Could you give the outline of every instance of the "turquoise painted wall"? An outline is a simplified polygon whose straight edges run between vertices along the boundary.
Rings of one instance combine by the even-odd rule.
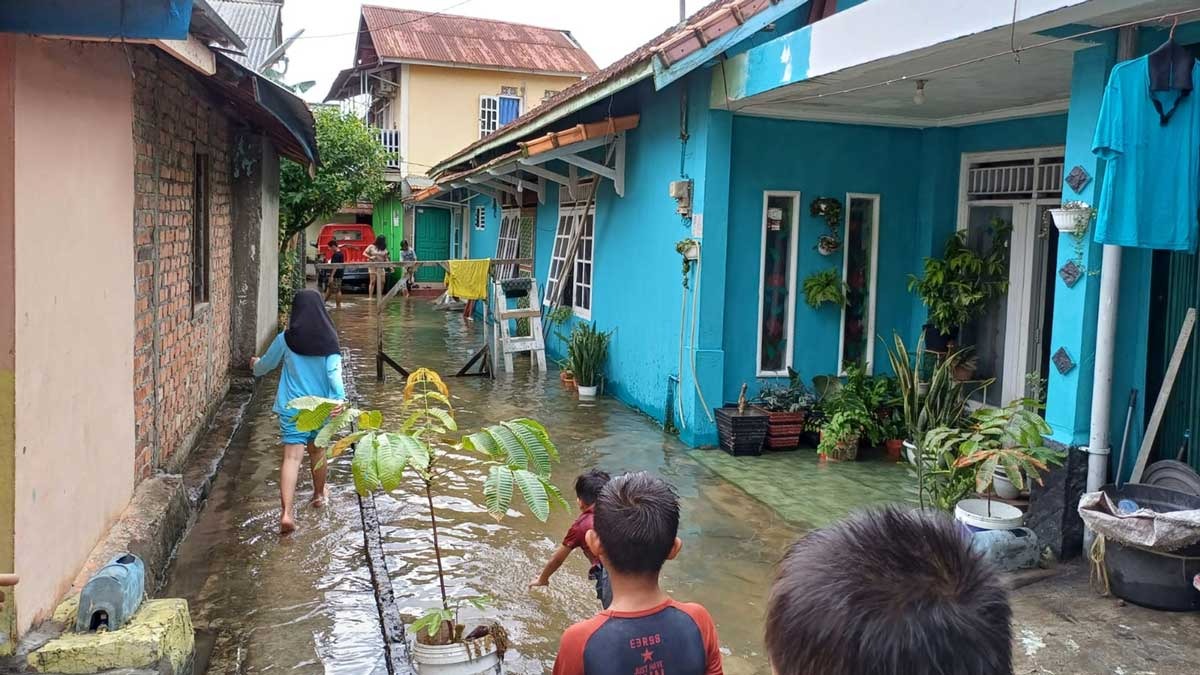
[[[797,190],[802,193],[797,290],[809,273],[830,267],[841,269],[841,255],[825,257],[813,249],[817,236],[825,232],[824,222],[808,214],[808,204],[818,196],[835,196],[844,202],[847,191],[881,194],[876,334],[888,337],[895,329],[912,343],[925,320],[924,306],[905,288],[908,274],[919,271],[923,257],[940,252],[946,238],[956,229],[961,153],[1062,145],[1066,129],[1066,115],[1051,116],[962,127],[921,130],[787,121],[740,117],[734,119],[730,203],[730,236],[725,331],[726,369],[723,389],[726,400],[734,400],[742,382],[754,384],[763,190]],[[797,296],[793,366],[807,379],[836,371],[841,312],[828,306],[813,311]],[[888,369],[883,344],[875,343],[875,367],[882,372]]]

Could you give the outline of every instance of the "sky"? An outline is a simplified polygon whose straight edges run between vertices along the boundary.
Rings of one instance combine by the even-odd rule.
[[[371,4],[503,20],[568,30],[602,69],[678,21],[680,0],[371,0]],[[285,39],[303,27],[305,33],[288,51],[289,62],[286,80],[291,83],[315,79],[316,85],[304,96],[310,101],[320,101],[324,97],[338,71],[351,65],[361,3],[348,0],[286,0],[283,11],[283,32]],[[693,13],[706,4],[708,0],[687,0],[687,13]]]

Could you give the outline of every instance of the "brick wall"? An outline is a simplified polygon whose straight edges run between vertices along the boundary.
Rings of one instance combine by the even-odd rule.
[[[131,48],[134,74],[135,208],[134,216],[136,321],[134,386],[136,413],[136,480],[141,480],[161,468],[177,464],[209,407],[225,393],[229,382],[232,284],[231,153],[233,135],[229,119],[214,106],[214,99],[192,72],[176,61],[149,48]],[[194,155],[197,151],[208,155],[210,205],[210,302],[192,306],[191,255]]]

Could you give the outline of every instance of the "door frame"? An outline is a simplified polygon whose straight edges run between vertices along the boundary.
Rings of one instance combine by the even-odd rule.
[[[447,251],[446,254],[448,260],[452,252],[452,230],[454,226],[452,209],[441,206],[431,205],[415,205],[413,211],[413,228],[412,249],[415,254],[419,243],[419,236],[418,221],[420,213],[424,209],[434,209],[447,212],[446,234]],[[435,287],[442,287],[446,284],[444,275],[441,282],[420,281],[420,283],[426,284]],[[414,279],[421,270],[432,269],[428,267],[421,267],[414,275]]]
[[[957,232],[968,228],[970,207],[975,206],[1011,207],[1013,211],[1009,269],[1009,289],[1005,296],[1007,325],[1015,330],[1005,331],[1003,377],[1000,400],[1002,404],[1026,395],[1026,374],[1030,372],[1031,354],[1040,352],[1040,345],[1045,339],[1046,326],[1035,332],[1032,326],[1041,316],[1050,280],[1045,275],[1048,251],[1048,237],[1053,235],[1048,224],[1037,217],[1041,207],[1058,207],[1061,203],[1061,191],[1054,197],[1041,197],[1036,190],[1027,197],[973,200],[968,198],[968,182],[970,167],[974,163],[1026,159],[1038,160],[1065,155],[1064,145],[1007,151],[965,153],[961,154],[958,202]],[[1033,298],[1032,287],[1040,281],[1043,290],[1039,297]]]
[[[870,256],[866,329],[867,343],[864,359],[867,375],[873,375],[877,297],[876,299],[877,282],[879,230],[881,203],[881,195],[877,193],[865,193],[847,192],[846,196],[842,234],[843,247],[842,276],[843,283],[847,282],[849,255],[848,239],[850,218],[850,204],[852,199],[869,200],[874,202],[871,227]],[[839,344],[836,370],[841,376],[846,374],[844,368],[846,305],[842,305],[839,327]]]
[[[756,355],[755,366],[756,376],[762,378],[787,377],[789,368],[793,367],[794,351],[794,340],[798,258],[799,213],[802,200],[800,191],[764,190],[759,231],[760,245],[760,262],[758,270],[758,285],[756,335]],[[785,352],[784,369],[777,371],[762,370],[763,303],[765,292],[764,268],[765,264],[767,211],[770,197],[785,197],[793,200],[793,207],[790,220],[788,280],[788,301],[785,330],[787,346]]]

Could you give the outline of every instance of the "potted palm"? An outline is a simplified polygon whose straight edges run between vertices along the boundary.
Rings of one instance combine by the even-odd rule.
[[[568,337],[564,338],[567,344],[567,364],[574,377],[580,400],[595,400],[603,366],[612,333],[598,330],[594,325],[580,322],[576,325]]]
[[[990,243],[985,251],[977,251],[968,244],[966,231],[958,231],[947,239],[942,258],[925,258],[922,276],[909,275],[908,290],[917,293],[928,309],[928,322],[925,326],[925,348],[942,354],[950,350],[951,343],[956,341],[961,328],[985,313],[990,302],[1006,293],[1008,289],[1008,266],[1011,225],[998,217],[989,224]]]
[[[545,428],[533,419],[521,418],[488,426],[475,433],[460,435],[446,385],[436,372],[422,367],[409,375],[403,394],[405,421],[391,430],[385,429],[382,413],[345,407],[329,399],[307,397],[290,401],[289,407],[298,410],[297,429],[318,432],[315,444],[325,449],[328,462],[353,447],[352,472],[356,491],[364,497],[376,492],[410,492],[426,501],[442,602],[411,625],[416,635],[413,657],[421,673],[458,673],[467,674],[500,672],[507,637],[502,626],[494,621],[467,633],[459,613],[464,605],[483,606],[485,598],[453,598],[448,594],[439,537],[439,519],[433,495],[450,480],[470,480],[483,473],[482,494],[487,511],[499,521],[506,514],[519,494],[533,516],[545,523],[553,504],[567,505],[550,479],[551,466],[559,456]],[[354,425],[358,428],[337,439]]]

